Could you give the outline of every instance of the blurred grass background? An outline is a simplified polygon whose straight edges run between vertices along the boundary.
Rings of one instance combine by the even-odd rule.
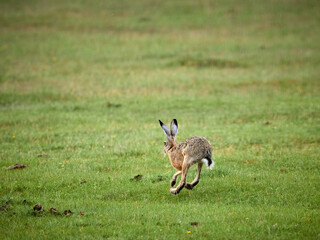
[[[21,1],[0,1],[0,161],[1,169],[0,198],[2,206],[0,214],[0,238],[5,239],[61,239],[244,239],[319,239],[319,210],[319,104],[320,22],[319,1],[298,1],[292,0],[270,1],[113,1]],[[216,167],[211,171],[203,170],[200,184],[192,191],[183,190],[177,197],[169,194],[169,182],[174,171],[167,157],[162,159],[162,145],[165,138],[157,120],[169,123],[172,118],[177,118],[179,125],[179,141],[194,135],[204,136],[213,144]],[[68,217],[52,215],[47,211],[52,206],[62,211],[69,208],[74,214]],[[46,210],[42,217],[32,214],[32,206],[39,202]],[[7,166],[23,162],[31,167],[21,170],[6,170]],[[129,181],[137,174],[143,175],[141,181]],[[189,181],[193,177],[196,169],[190,169]],[[199,222],[198,226],[191,226],[190,222]]]

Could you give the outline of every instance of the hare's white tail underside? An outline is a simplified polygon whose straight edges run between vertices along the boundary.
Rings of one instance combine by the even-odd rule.
[[[212,169],[213,168],[215,164],[213,160],[205,158],[204,158],[200,161],[205,164],[206,164],[207,168],[208,167],[211,171]]]

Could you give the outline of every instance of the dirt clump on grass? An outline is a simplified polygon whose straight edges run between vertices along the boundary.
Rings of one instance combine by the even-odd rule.
[[[8,206],[10,205],[4,204],[0,206],[0,211],[7,213],[7,211],[12,207]]]
[[[130,179],[130,181],[141,181],[143,176],[144,175],[139,174]]]
[[[13,165],[8,167],[7,170],[18,169],[22,169],[30,166],[23,164],[15,164]]]

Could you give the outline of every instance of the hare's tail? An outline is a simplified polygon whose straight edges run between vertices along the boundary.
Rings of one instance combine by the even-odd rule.
[[[213,160],[209,157],[205,157],[207,158],[204,158],[200,161],[204,163],[205,163],[207,167],[208,167],[211,171],[212,169],[213,168],[215,164]]]

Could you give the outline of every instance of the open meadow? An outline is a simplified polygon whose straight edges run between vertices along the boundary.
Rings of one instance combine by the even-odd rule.
[[[270,0],[266,1],[206,0],[164,1],[156,0],[122,1],[0,0],[0,239],[251,239],[320,239],[320,2],[316,0]],[[175,172],[167,156],[163,158],[163,143],[166,139],[158,120],[168,124],[175,117],[179,124],[178,143],[191,136],[203,136],[212,143],[215,166],[212,171],[203,167],[200,183],[191,191],[184,189],[177,195],[170,194],[170,179]],[[26,164],[28,168],[7,170],[12,164]],[[188,182],[194,178],[197,169],[194,165],[188,173]],[[35,204],[40,204],[44,210],[33,210]]]

